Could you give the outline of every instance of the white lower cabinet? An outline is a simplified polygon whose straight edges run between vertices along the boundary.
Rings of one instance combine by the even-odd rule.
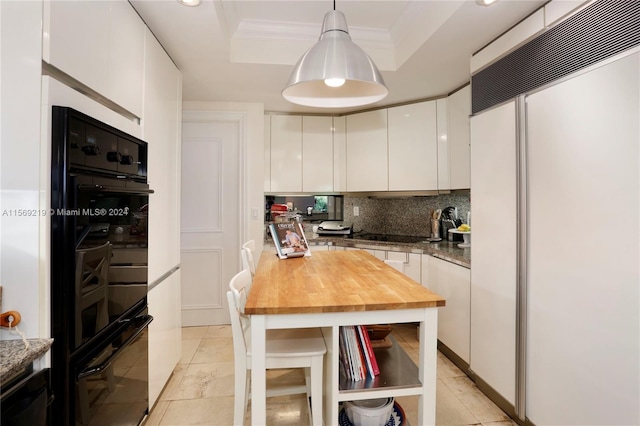
[[[470,269],[427,255],[423,255],[423,285],[446,299],[446,307],[439,308],[438,323],[438,339],[468,364],[470,359],[470,304],[471,294]]]
[[[377,258],[384,261],[386,258],[386,254],[387,252],[383,250],[365,249],[363,249],[373,255]]]
[[[404,273],[409,277],[419,283],[421,282],[421,254],[400,252],[386,251],[386,259],[389,260],[402,261],[404,264]]]
[[[149,325],[149,407],[153,407],[165,385],[168,381],[181,356],[181,306],[180,271],[179,269],[148,292],[148,304],[149,314],[155,318]]]
[[[368,249],[364,249],[353,247],[345,247],[331,246],[333,250],[365,250],[382,261],[387,260],[401,261],[404,265],[404,274],[417,282],[421,282],[421,255],[415,253],[397,252],[384,250]]]

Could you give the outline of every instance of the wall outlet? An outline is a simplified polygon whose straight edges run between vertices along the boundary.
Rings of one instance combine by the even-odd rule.
[[[353,215],[355,216],[359,216],[360,212],[359,210],[359,206],[354,206],[353,211]]]

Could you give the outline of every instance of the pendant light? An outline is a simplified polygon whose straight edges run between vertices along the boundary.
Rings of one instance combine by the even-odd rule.
[[[373,62],[363,50],[352,41],[349,35],[346,19],[343,13],[335,10],[335,0],[334,9],[325,15],[319,41],[301,57],[292,72],[282,95],[287,100],[298,105],[327,108],[362,106],[376,102],[384,98],[388,93],[381,74]]]

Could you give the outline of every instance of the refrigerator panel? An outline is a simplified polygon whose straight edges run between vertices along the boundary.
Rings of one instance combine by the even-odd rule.
[[[471,133],[473,137],[471,148],[471,191],[473,224],[472,228],[471,319],[470,369],[512,404],[515,404],[516,314],[516,265],[517,261],[516,228],[517,187],[516,174],[516,106],[514,101],[471,118]]]
[[[535,424],[593,425],[639,424],[640,377],[639,236],[639,229],[640,52],[616,61],[527,97],[528,195],[528,272],[527,417]]]

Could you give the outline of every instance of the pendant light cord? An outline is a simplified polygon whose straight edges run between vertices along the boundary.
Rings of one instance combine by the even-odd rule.
[[[335,12],[336,8],[336,0],[333,0],[333,9]]]

